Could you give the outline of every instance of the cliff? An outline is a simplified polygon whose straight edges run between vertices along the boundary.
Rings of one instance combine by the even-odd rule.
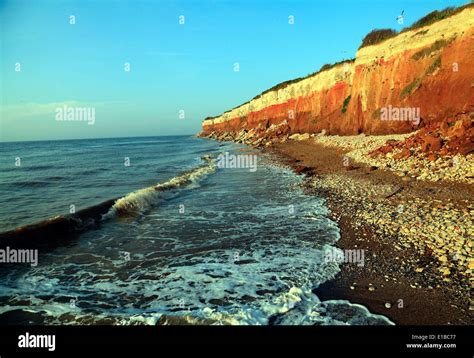
[[[287,82],[274,87],[248,102],[218,116],[204,120],[201,136],[229,140],[237,140],[241,138],[263,139],[280,138],[296,133],[323,133],[340,135],[408,133],[423,128],[425,133],[441,140],[440,150],[450,141],[444,137],[451,127],[461,128],[455,133],[457,137],[450,147],[444,151],[469,153],[473,151],[474,73],[474,7],[470,5],[460,9],[453,15],[425,26],[406,30],[377,44],[362,47],[357,51],[355,59],[338,64],[302,79]],[[419,121],[394,118],[385,119],[381,114],[394,109],[418,109]]]

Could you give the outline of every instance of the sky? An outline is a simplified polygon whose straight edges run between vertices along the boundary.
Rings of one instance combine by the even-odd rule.
[[[462,5],[467,1],[443,0],[359,0],[254,1],[240,0],[223,1],[119,0],[0,0],[0,141],[56,140],[67,139],[196,134],[204,117],[218,115],[250,99],[275,84],[317,71],[322,65],[354,57],[363,37],[374,28],[402,29],[433,10]],[[66,110],[72,108],[94,109],[94,120],[59,121],[57,115],[66,105]],[[404,10],[404,25],[397,23],[397,17]]]

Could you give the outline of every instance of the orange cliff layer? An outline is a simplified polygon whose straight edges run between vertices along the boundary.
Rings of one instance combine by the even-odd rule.
[[[204,120],[201,136],[232,140],[246,132],[256,138],[276,138],[295,133],[318,133],[324,130],[327,134],[350,135],[362,133],[375,134],[407,133],[422,128],[431,135],[443,141],[441,131],[459,121],[456,141],[449,151],[465,154],[473,151],[474,129],[472,123],[474,111],[474,7],[468,7],[459,13],[430,25],[401,33],[378,44],[359,48],[354,61],[345,62],[306,78],[277,87],[219,116]],[[381,113],[394,109],[414,108],[419,110],[420,121],[406,120],[382,120]]]

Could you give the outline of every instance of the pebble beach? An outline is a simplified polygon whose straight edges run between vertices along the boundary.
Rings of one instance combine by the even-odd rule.
[[[306,175],[308,189],[326,197],[334,219],[341,226],[342,237],[338,245],[343,249],[366,248],[369,258],[365,266],[361,268],[345,264],[338,279],[321,287],[317,293],[322,299],[345,298],[368,305],[373,311],[385,314],[399,324],[420,324],[434,322],[441,324],[464,324],[472,322],[473,304],[470,299],[470,291],[473,281],[472,271],[474,264],[472,249],[474,202],[472,180],[473,166],[472,155],[461,156],[453,161],[459,165],[448,165],[454,158],[442,158],[433,164],[420,156],[413,156],[405,160],[393,159],[393,155],[386,157],[372,157],[368,154],[390,140],[403,140],[410,135],[372,136],[361,135],[345,137],[297,134],[279,143],[272,143],[272,150],[281,155],[296,171]],[[396,309],[400,296],[410,303],[411,309]],[[445,311],[449,307],[445,316],[432,310],[438,306]],[[440,165],[440,169],[435,174],[430,171],[431,165]]]

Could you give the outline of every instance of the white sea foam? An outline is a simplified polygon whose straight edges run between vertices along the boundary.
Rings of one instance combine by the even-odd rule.
[[[92,268],[69,265],[38,269],[27,280],[23,279],[19,282],[19,291],[29,289],[36,293],[31,298],[33,307],[45,313],[51,323],[79,323],[86,318],[97,322],[105,318],[113,319],[118,324],[156,324],[163,315],[179,317],[189,323],[205,320],[219,325],[316,324],[391,324],[385,317],[373,315],[363,307],[344,301],[331,301],[321,302],[311,291],[315,284],[332,278],[340,271],[336,263],[325,264],[321,259],[321,253],[330,246],[315,247],[308,243],[296,247],[289,239],[268,247],[256,246],[240,257],[240,263],[232,261],[233,250],[215,250],[200,254],[173,258],[167,266],[152,265],[142,268],[129,269],[130,273],[126,278],[104,279],[90,273]],[[79,293],[77,306],[72,309],[66,304],[44,302],[41,296],[49,293],[57,297],[70,294],[71,288],[64,273],[74,268],[78,269],[74,276],[81,277],[81,281],[74,281],[75,291]],[[94,301],[97,308],[93,313],[83,305],[90,293],[98,296]],[[74,321],[66,322],[58,317],[65,313],[73,313]],[[114,307],[102,309],[103,305]],[[148,278],[140,278],[145,273]]]
[[[157,202],[162,192],[178,188],[187,185],[191,185],[200,179],[216,170],[216,163],[208,156],[202,158],[206,161],[206,165],[196,168],[181,175],[173,178],[163,183],[160,183],[154,186],[138,190],[128,194],[115,202],[107,214],[104,215],[104,219],[108,219],[117,215],[128,214],[145,210]]]

